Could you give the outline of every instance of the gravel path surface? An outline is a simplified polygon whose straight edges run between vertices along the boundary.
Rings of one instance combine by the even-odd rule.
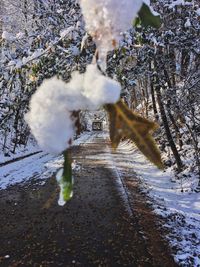
[[[0,191],[0,266],[25,267],[32,266],[36,267],[61,266],[101,267],[136,266],[153,266],[172,267],[176,265],[169,254],[167,246],[159,233],[155,234],[156,238],[153,242],[154,236],[153,231],[157,231],[154,223],[154,217],[146,205],[142,203],[142,199],[136,183],[134,181],[128,193],[130,182],[129,176],[129,186],[126,185],[125,174],[121,177],[114,163],[115,156],[110,156],[110,145],[108,141],[98,135],[82,145],[73,148],[73,156],[77,163],[75,170],[74,198],[63,207],[57,206],[58,188],[54,177],[49,178],[44,185],[38,185],[38,181],[34,179],[22,185],[16,185]],[[137,192],[138,201],[134,201],[134,192]],[[140,214],[144,215],[143,222]],[[121,155],[117,154],[118,160]]]

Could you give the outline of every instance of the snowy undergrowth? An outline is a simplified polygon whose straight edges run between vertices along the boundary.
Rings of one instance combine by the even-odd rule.
[[[36,152],[41,150],[34,139],[32,139],[31,137],[26,146],[22,145],[18,145],[15,150],[15,153],[10,152],[13,150],[13,146],[11,141],[9,142],[10,144],[10,146],[3,149],[3,146],[1,142],[0,145],[0,164],[8,161],[13,160],[26,155]],[[0,135],[0,139],[4,140],[3,139],[3,137],[1,139],[1,134]]]
[[[175,180],[173,170],[168,169],[168,170],[164,172],[159,170],[146,160],[144,156],[128,141],[125,141],[120,143],[118,151],[126,155],[126,162],[123,161],[123,168],[133,170],[137,173],[142,182],[141,189],[145,191],[151,199],[149,201],[153,208],[155,213],[165,218],[166,224],[163,226],[170,230],[167,238],[171,246],[173,252],[176,251],[174,257],[177,262],[183,266],[187,267],[191,266],[196,267],[200,267],[200,253],[199,255],[200,247],[200,195],[191,190],[195,182],[198,183],[197,177],[192,177],[180,180]],[[122,168],[122,163],[119,164]]]
[[[44,184],[46,179],[47,179],[56,172],[56,170],[62,167],[63,162],[63,158],[62,156],[55,158],[56,157],[45,153],[39,153],[39,154],[29,157],[20,161],[14,162],[0,168],[0,190],[5,189],[10,186],[18,184],[22,185],[26,182],[32,180],[37,180],[38,184]]]

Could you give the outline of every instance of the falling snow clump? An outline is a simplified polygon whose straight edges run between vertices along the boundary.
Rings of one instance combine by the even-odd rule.
[[[88,65],[87,70],[84,77],[84,85],[83,83],[84,89],[84,95],[89,99],[90,99],[95,109],[105,104],[112,104],[116,103],[119,99],[120,97],[121,85],[116,81],[112,79],[101,74],[96,65],[92,64]]]
[[[72,77],[69,83],[67,83],[55,77],[44,81],[32,97],[30,103],[30,110],[25,117],[30,127],[32,132],[42,149],[53,154],[59,154],[68,148],[76,132],[75,125],[75,120],[72,116],[72,111],[83,110],[89,109],[90,110],[94,110],[105,104],[109,104],[117,102],[119,100],[120,96],[121,87],[119,83],[101,74],[96,65],[92,64],[87,67],[86,73],[82,74],[75,72],[72,73]]]
[[[53,79],[45,80],[32,97],[30,103],[30,110],[28,114],[26,114],[25,118],[29,125],[33,134],[38,142],[41,148],[51,153],[56,154],[61,152],[66,149],[69,145],[69,141],[73,138],[74,134],[74,123],[71,118],[71,114],[66,107],[67,103],[66,87],[64,82],[55,78],[51,78]]]

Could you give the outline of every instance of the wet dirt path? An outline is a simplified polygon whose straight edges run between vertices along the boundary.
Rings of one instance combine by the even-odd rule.
[[[63,207],[57,206],[58,190],[54,177],[50,178],[43,187],[34,180],[22,186],[19,185],[0,191],[0,266],[9,266],[13,267],[24,266],[44,267],[53,266],[75,266],[88,267],[96,266],[101,267],[136,266],[140,267],[151,266],[171,267],[176,266],[169,254],[166,245],[157,233],[157,240],[152,241],[153,233],[149,235],[145,232],[157,231],[154,222],[141,200],[135,201],[127,197],[128,184],[120,184],[120,178],[109,154],[109,142],[101,137],[96,137],[92,141],[73,149],[73,156],[76,160],[78,168],[75,172],[74,198]],[[148,218],[150,218],[151,231],[145,225],[141,218],[142,213],[148,227]],[[136,184],[132,183],[130,190],[134,194],[138,189]]]

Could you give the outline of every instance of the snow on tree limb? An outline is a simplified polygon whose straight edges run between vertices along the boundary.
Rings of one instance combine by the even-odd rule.
[[[121,38],[121,33],[132,27],[132,23],[141,7],[143,2],[142,0],[95,0],[81,0],[80,3],[82,11],[86,25],[86,29],[93,38],[97,46],[98,51],[100,60],[104,62],[108,51],[118,46],[119,41]]]

